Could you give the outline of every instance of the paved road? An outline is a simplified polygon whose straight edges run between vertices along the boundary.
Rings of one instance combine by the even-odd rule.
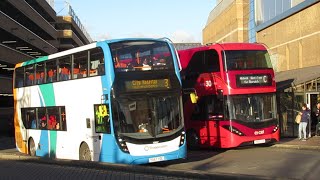
[[[310,180],[315,179],[319,179],[320,175],[320,155],[319,151],[302,150],[282,148],[266,147],[246,147],[248,148],[243,148],[228,150],[224,152],[206,151],[193,151],[188,153],[188,158],[185,162],[173,163],[160,163],[155,165],[169,169],[182,170],[188,171],[193,170],[202,171],[208,173],[215,174],[244,175],[249,175],[253,177],[267,178],[274,179],[278,178],[301,179],[306,179]]]
[[[158,175],[152,174],[130,173],[126,172],[116,171],[102,169],[98,169],[78,167],[66,166],[50,164],[41,164],[34,162],[29,162],[9,160],[2,160],[0,163],[0,173],[1,179],[12,179],[16,180],[25,179],[31,180],[36,179],[44,179],[48,180],[52,179],[57,180],[63,179],[68,180],[81,180],[98,179],[96,180],[105,179],[117,179],[121,180],[138,179],[149,180],[180,179],[189,179],[187,178],[180,178],[172,176]]]
[[[271,147],[250,147],[234,149],[223,151],[212,150],[188,151],[188,158],[184,160],[165,162],[146,165],[135,166],[119,165],[112,165],[103,163],[60,160],[32,159],[28,156],[21,155],[15,152],[15,149],[6,149],[0,150],[0,159],[2,152],[2,159],[0,163],[1,178],[4,172],[9,177],[18,175],[23,178],[28,177],[35,179],[31,177],[44,177],[47,173],[51,177],[56,174],[59,174],[59,179],[64,178],[65,173],[68,180],[73,178],[73,175],[78,175],[74,178],[91,176],[97,179],[112,179],[116,178],[125,179],[182,179],[211,179],[215,178],[244,179],[308,179],[319,179],[320,175],[320,154],[318,150],[313,150],[291,149]],[[3,155],[7,152],[9,155],[5,159]]]

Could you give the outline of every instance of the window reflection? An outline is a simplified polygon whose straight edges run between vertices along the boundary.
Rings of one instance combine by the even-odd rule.
[[[273,94],[263,94],[259,95],[241,95],[229,96],[227,100],[227,108],[228,112],[227,115],[230,119],[234,119],[247,122],[256,122],[274,119],[276,115],[276,105],[275,95]]]
[[[154,137],[155,136],[161,134],[172,132],[178,129],[182,125],[181,116],[179,110],[179,101],[178,97],[172,96],[150,97],[144,97],[136,96],[138,97],[122,98],[117,98],[113,103],[113,112],[114,124],[116,133],[129,133],[132,135],[137,134],[138,137],[140,133],[144,133]]]
[[[258,25],[270,20],[275,17],[279,15],[293,7],[299,4],[305,0],[257,0],[256,2],[255,0],[256,8],[256,21],[257,25]]]
[[[114,43],[110,44],[110,48],[111,48],[114,65],[116,72],[127,71],[143,71],[152,70],[173,69],[173,62],[172,64],[173,59],[168,44],[164,42],[150,41],[124,41],[126,42]]]

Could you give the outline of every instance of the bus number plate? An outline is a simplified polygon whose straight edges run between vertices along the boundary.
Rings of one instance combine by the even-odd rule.
[[[155,162],[164,161],[165,160],[164,156],[161,156],[157,157],[149,158],[149,163]]]
[[[265,139],[260,139],[262,140],[254,140],[254,144],[261,144],[266,142]]]

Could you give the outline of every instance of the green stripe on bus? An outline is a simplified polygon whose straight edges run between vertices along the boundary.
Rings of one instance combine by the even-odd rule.
[[[47,84],[39,85],[40,90],[44,101],[44,106],[54,106],[56,105],[55,101],[55,97],[53,85],[54,84],[51,83]],[[50,157],[55,158],[56,156],[57,137],[57,131],[50,131],[50,148],[49,153],[50,151]]]
[[[23,66],[26,66],[27,65],[36,63],[41,62],[47,60],[48,60],[48,56],[45,56],[38,58],[27,61],[23,63]]]
[[[53,85],[54,84],[51,83],[47,84],[39,85],[41,93],[43,97],[45,105],[43,106],[55,106],[55,97]]]
[[[50,131],[50,156],[51,158],[55,158],[56,157],[56,153],[57,139],[57,131]]]

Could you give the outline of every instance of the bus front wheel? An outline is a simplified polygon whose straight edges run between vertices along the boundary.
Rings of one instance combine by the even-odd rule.
[[[82,143],[84,144],[81,144],[79,152],[79,160],[91,161],[91,155],[90,150],[87,144],[86,143]]]
[[[187,132],[187,145],[188,149],[193,150],[198,150],[199,148],[199,138],[196,133],[195,131],[191,131]]]
[[[29,139],[28,152],[30,156],[35,156],[36,154],[36,150],[34,141],[31,137],[30,141]]]

